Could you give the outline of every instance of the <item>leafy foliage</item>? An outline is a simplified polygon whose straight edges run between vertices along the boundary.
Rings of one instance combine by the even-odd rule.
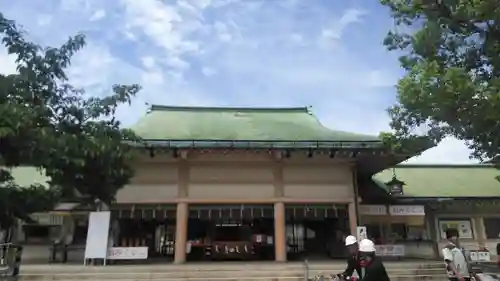
[[[120,123],[114,116],[118,106],[125,103],[130,103],[135,94],[140,90],[140,86],[113,85],[112,95],[105,97],[89,97],[83,90],[76,88],[69,83],[65,70],[70,64],[72,56],[85,45],[85,37],[80,34],[71,38],[59,48],[44,48],[26,40],[23,32],[14,22],[7,19],[0,12],[0,31],[2,42],[10,54],[17,56],[17,73],[13,75],[0,75],[0,164],[7,169],[0,170],[0,224],[6,224],[15,217],[27,220],[28,214],[50,208],[59,197],[75,197],[87,199],[91,202],[98,200],[108,203],[112,202],[118,189],[126,185],[133,174],[131,163],[133,156],[132,148],[124,141],[138,141],[137,137],[130,131],[120,128]],[[39,167],[51,178],[50,189],[39,186],[17,187],[8,170],[21,165]]]
[[[452,136],[466,141],[473,152],[472,156],[481,159],[489,159],[499,154],[500,138],[500,21],[500,3],[494,0],[415,0],[411,1],[381,0],[382,4],[390,8],[398,30],[389,32],[384,42],[388,49],[404,53],[400,58],[401,65],[407,72],[397,85],[399,102],[388,110],[392,119],[391,126],[395,131],[394,137],[398,139],[410,139],[416,136],[427,136],[435,145],[446,136]]]
[[[58,193],[52,190],[47,190],[47,187],[40,185],[33,185],[28,187],[20,188],[12,179],[1,182],[0,189],[0,208],[3,208],[0,212],[0,225],[3,228],[7,228],[15,223],[16,218],[29,222],[31,222],[30,214],[37,212],[46,211],[58,201]]]

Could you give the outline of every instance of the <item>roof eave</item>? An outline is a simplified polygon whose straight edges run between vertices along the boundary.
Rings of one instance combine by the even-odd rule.
[[[435,146],[434,144],[428,141],[419,141],[416,145],[410,146],[412,148],[398,149],[396,150],[386,144],[382,144],[387,152],[379,155],[374,155],[367,159],[359,159],[358,164],[358,170],[361,172],[372,176],[386,169],[394,166],[411,158],[419,155],[423,152]]]
[[[409,154],[405,154],[401,153],[395,154],[391,152],[386,152],[388,153],[384,153],[376,155],[372,155],[368,157],[358,159],[358,172],[366,174],[370,176],[374,175],[382,171],[394,166],[411,158],[419,154],[417,153]]]
[[[239,148],[246,149],[268,149],[272,148],[277,149],[379,149],[383,147],[382,142],[377,140],[352,140],[330,141],[306,140],[297,141],[295,140],[275,140],[271,141],[267,140],[142,140],[139,142],[127,142],[136,147],[157,148],[175,148],[179,149],[190,148],[230,148],[235,149]]]

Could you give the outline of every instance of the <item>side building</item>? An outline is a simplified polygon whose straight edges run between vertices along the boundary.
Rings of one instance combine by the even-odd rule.
[[[381,243],[406,245],[406,255],[414,257],[436,257],[440,255],[442,249],[446,244],[445,229],[450,228],[456,228],[460,231],[461,243],[467,250],[488,250],[492,260],[497,259],[496,246],[500,241],[500,185],[498,178],[500,171],[490,164],[475,164],[471,165],[400,165],[377,174],[373,178],[373,185],[379,187],[389,197],[386,202],[398,205],[384,204],[370,204],[369,200],[362,203],[360,208],[361,216],[360,224],[368,226],[368,232],[377,237],[385,237]],[[400,194],[389,195],[391,188],[385,184],[395,176],[404,184]]]

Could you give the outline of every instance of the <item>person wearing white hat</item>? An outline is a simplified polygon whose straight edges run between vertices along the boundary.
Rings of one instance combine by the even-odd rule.
[[[384,266],[380,258],[376,256],[376,249],[375,245],[373,241],[368,239],[364,239],[359,242],[359,252],[360,264],[363,269],[364,267],[364,273],[362,277],[361,281],[391,281]]]
[[[359,249],[358,247],[359,252],[368,253],[375,255],[376,249],[375,245],[373,241],[369,239],[362,239],[359,243]]]
[[[361,268],[359,263],[358,246],[358,242],[356,237],[352,235],[350,235],[346,237],[345,241],[345,245],[347,249],[349,256],[347,260],[347,267],[343,273],[339,274],[340,277],[349,277],[353,275],[354,271],[356,271],[359,277],[360,275],[361,277]]]

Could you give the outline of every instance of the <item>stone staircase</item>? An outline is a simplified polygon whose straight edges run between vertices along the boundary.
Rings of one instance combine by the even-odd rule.
[[[430,261],[418,261],[416,262],[384,262],[384,264],[392,281],[400,280],[401,281],[427,280],[431,281],[438,280],[440,281],[447,280],[443,262]],[[308,266],[309,277],[332,272],[341,272],[345,267],[345,265],[337,266],[333,267],[336,270],[328,270],[332,267],[322,263],[313,263]]]
[[[307,271],[304,263],[277,263],[267,262],[231,263],[208,263],[177,265],[168,264],[148,265],[114,265],[103,267],[86,267],[75,265],[22,265],[20,280],[25,281],[43,281],[47,280],[60,281],[82,281],[86,280],[101,281],[192,281],[200,280],[225,281],[304,281],[306,276],[313,277],[320,274],[328,274],[342,272],[345,268],[345,262],[334,261],[330,262],[309,262]],[[443,264],[439,262],[384,262],[392,281],[415,281],[419,280],[434,281],[446,281]]]

